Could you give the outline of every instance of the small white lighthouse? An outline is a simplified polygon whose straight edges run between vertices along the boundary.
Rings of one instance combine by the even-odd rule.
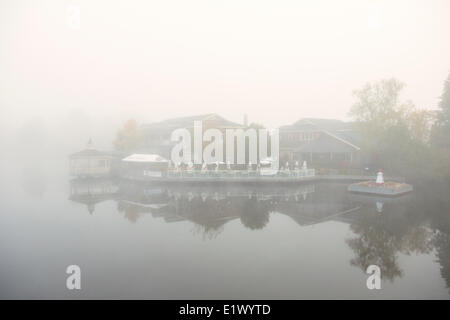
[[[377,174],[376,183],[377,184],[382,185],[380,184],[384,184],[384,179],[382,170],[380,169]]]

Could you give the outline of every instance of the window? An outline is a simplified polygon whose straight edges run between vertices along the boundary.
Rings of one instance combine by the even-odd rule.
[[[97,167],[104,168],[106,168],[108,164],[108,160],[104,159],[100,159],[102,160],[98,160],[97,163]]]

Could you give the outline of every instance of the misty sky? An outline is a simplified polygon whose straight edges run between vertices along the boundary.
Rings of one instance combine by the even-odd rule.
[[[174,116],[216,112],[241,123],[244,113],[248,113],[250,122],[258,122],[273,126],[291,123],[302,117],[346,118],[353,101],[352,91],[366,82],[395,77],[407,84],[403,97],[412,100],[418,107],[435,108],[450,66],[450,0],[406,0],[372,1],[366,0],[316,1],[207,0],[201,1],[68,1],[60,0],[46,1],[0,0],[0,101],[2,124],[8,126],[21,126],[26,119],[37,115],[50,123],[81,113],[105,121],[121,121],[133,116],[141,122],[151,122]],[[77,7],[80,11],[79,26],[76,17]]]

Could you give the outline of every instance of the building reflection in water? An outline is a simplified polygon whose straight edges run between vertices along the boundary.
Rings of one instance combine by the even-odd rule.
[[[428,254],[435,250],[437,259],[441,266],[441,273],[450,287],[450,218],[443,213],[440,206],[436,212],[430,212],[430,208],[435,208],[433,199],[417,198],[415,194],[406,195],[398,198],[386,198],[349,194],[345,184],[331,183],[304,184],[293,187],[285,186],[255,187],[230,185],[212,186],[169,186],[145,184],[129,181],[116,181],[108,179],[75,179],[70,182],[70,200],[86,205],[90,215],[94,212],[96,204],[108,200],[116,200],[118,212],[133,224],[143,215],[150,214],[167,222],[190,221],[194,223],[194,234],[200,234],[207,239],[212,239],[225,230],[225,225],[230,221],[239,219],[243,226],[251,230],[263,229],[269,222],[271,213],[276,212],[290,217],[292,221],[303,227],[334,221],[348,224],[354,235],[345,240],[354,255],[349,264],[360,268],[363,273],[371,263],[378,265],[384,278],[391,281],[403,275],[397,260],[400,254]]]
[[[84,179],[74,179],[70,181],[70,200],[82,204],[86,205],[88,211],[91,215],[95,210],[96,204],[107,200],[113,200],[118,194],[119,187],[117,181],[107,178],[88,178]]]
[[[130,182],[123,182],[116,197],[119,212],[123,212],[126,218],[136,221],[140,214],[150,213],[155,217],[159,217],[168,222],[173,222],[185,220],[193,222],[196,227],[196,233],[203,233],[205,237],[212,238],[224,230],[224,225],[231,220],[239,219],[245,227],[256,230],[264,228],[269,221],[270,212],[276,211],[280,203],[304,201],[308,194],[314,193],[315,185],[306,185],[296,189],[281,189],[276,191],[266,188],[251,189],[240,187],[221,187],[217,188],[205,187],[175,187],[165,188],[157,186],[135,184]]]

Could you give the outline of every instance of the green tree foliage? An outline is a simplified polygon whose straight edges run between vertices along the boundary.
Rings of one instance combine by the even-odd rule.
[[[350,115],[355,119],[363,138],[362,147],[368,155],[369,166],[382,168],[390,174],[401,175],[411,178],[418,178],[430,173],[430,169],[432,162],[430,149],[428,144],[433,117],[431,112],[417,109],[410,101],[401,102],[399,97],[404,84],[395,79],[388,79],[372,84],[368,83],[362,89],[353,91],[357,101],[351,108]]]
[[[440,101],[439,106],[441,110],[439,117],[439,119],[441,123],[446,125],[450,125],[450,73],[445,81],[443,93],[440,98]]]
[[[444,87],[443,92],[440,98],[438,116],[438,120],[436,124],[433,129],[432,137],[432,141],[434,145],[440,148],[450,149],[450,72],[447,78],[444,83]],[[448,153],[450,150],[447,150]]]
[[[427,144],[430,142],[432,129],[433,125],[436,121],[436,115],[432,111],[426,110],[419,110],[415,109],[406,115],[406,124],[413,139],[420,142]]]
[[[114,146],[117,151],[129,152],[133,152],[139,149],[142,144],[143,136],[141,131],[139,125],[136,120],[132,119],[127,120],[124,125],[117,133],[116,139],[114,142]]]
[[[404,87],[403,83],[395,79],[387,79],[374,84],[368,83],[361,89],[353,91],[358,100],[352,107],[349,114],[354,117],[359,122],[369,124],[375,129],[385,129],[395,125],[401,124],[404,116],[413,106],[411,102],[401,103],[399,101],[399,94]]]

